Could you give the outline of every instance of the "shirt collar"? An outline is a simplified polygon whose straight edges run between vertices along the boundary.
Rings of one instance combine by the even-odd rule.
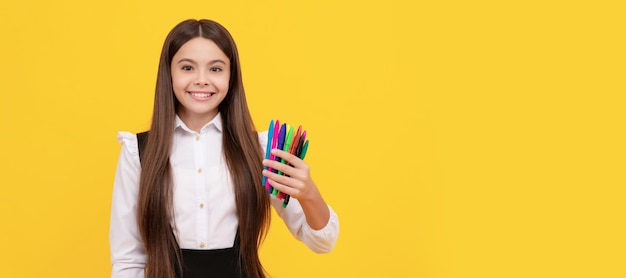
[[[220,132],[222,132],[222,120],[221,115],[218,111],[218,114],[210,121],[201,128],[201,131],[209,128],[213,126]],[[174,129],[181,128],[186,131],[192,133],[196,133],[196,132],[187,127],[185,123],[182,121],[178,115],[176,115]]]

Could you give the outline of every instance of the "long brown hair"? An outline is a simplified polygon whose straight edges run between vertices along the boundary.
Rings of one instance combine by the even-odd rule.
[[[171,73],[171,60],[182,45],[193,38],[200,37],[213,40],[231,61],[229,91],[218,107],[223,121],[223,143],[224,155],[233,181],[239,224],[238,230],[240,238],[239,260],[242,271],[248,277],[265,277],[265,272],[258,257],[258,249],[268,230],[271,214],[268,194],[261,185],[262,151],[254,125],[247,105],[242,79],[238,53],[235,43],[230,34],[222,25],[210,20],[194,20],[190,19],[180,23],[171,30],[164,43],[159,63],[152,122],[142,154],[142,169],[138,199],[137,218],[139,230],[147,252],[148,259],[145,272],[147,278],[175,278],[177,273],[182,273],[182,257],[170,224],[172,216],[173,184],[169,157],[172,146],[176,111],[179,104],[173,92]]]

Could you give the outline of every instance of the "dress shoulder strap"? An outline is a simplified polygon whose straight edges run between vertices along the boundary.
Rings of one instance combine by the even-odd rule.
[[[138,147],[138,151],[140,162],[141,164],[142,152],[146,143],[148,134],[148,130],[144,132],[139,133],[135,136],[137,137]]]

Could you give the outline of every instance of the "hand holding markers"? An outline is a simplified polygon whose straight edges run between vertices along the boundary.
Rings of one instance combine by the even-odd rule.
[[[308,147],[308,141],[306,138],[306,131],[302,131],[302,127],[300,125],[294,135],[294,127],[283,123],[281,126],[279,121],[271,120],[268,132],[268,140],[266,148],[266,155],[263,163],[264,167],[263,176],[263,184],[270,194],[275,196],[283,201],[283,207],[286,207],[292,195],[297,198],[301,198],[306,197],[308,191],[318,191],[310,176],[309,167],[303,160],[306,154]]]

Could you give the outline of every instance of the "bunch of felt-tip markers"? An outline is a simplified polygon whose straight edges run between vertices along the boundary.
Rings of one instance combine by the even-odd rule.
[[[276,157],[270,153],[272,149],[279,149],[303,159],[305,157],[308,147],[309,140],[306,137],[306,131],[302,130],[302,126],[299,126],[294,134],[294,127],[284,123],[281,125],[279,120],[271,120],[268,131],[268,137],[265,156],[266,159],[278,161],[282,163],[286,163],[286,161],[280,157]],[[283,201],[282,207],[284,208],[288,205],[290,197],[289,195],[279,191],[271,186],[268,179],[263,175],[262,185],[269,191],[267,192]],[[285,174],[281,172],[264,165],[264,169],[281,175]]]

